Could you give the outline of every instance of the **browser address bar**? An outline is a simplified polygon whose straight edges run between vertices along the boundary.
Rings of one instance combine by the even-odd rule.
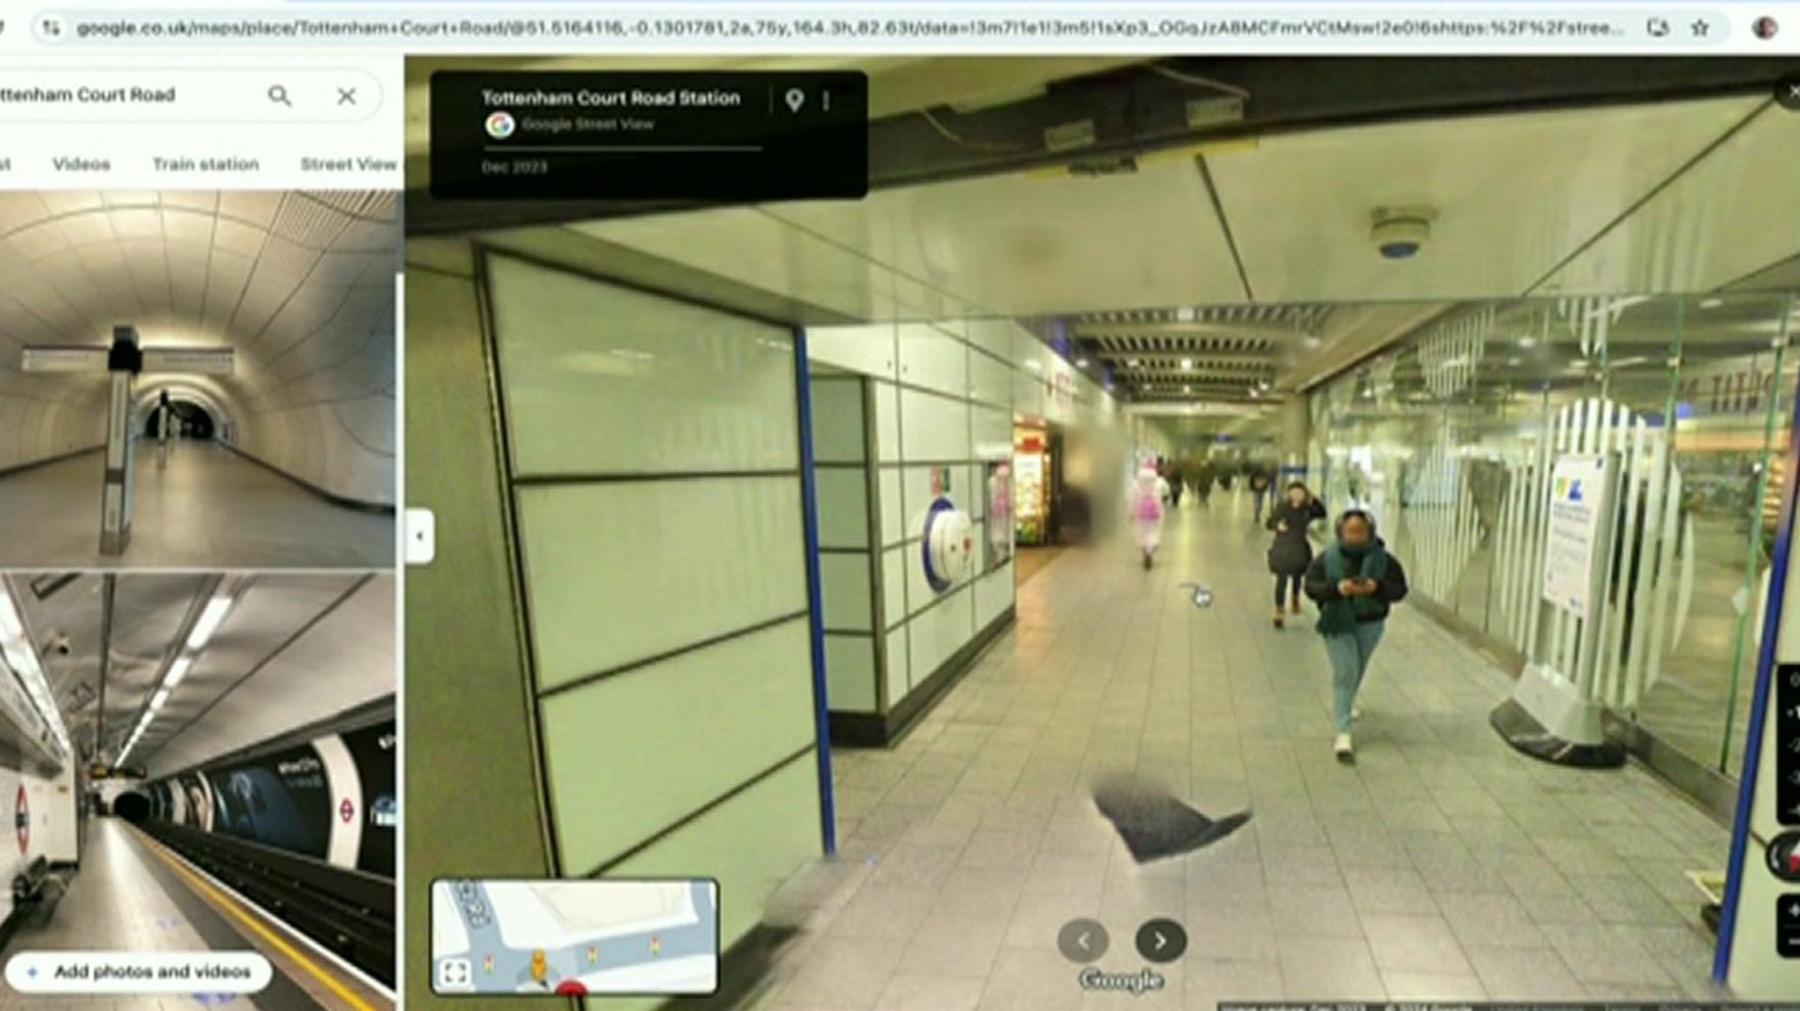
[[[265,70],[150,68],[100,69],[7,67],[0,70],[0,123],[207,123],[270,126],[360,123],[376,114],[383,100],[381,85],[373,75],[356,69],[278,68]]]
[[[985,4],[907,0],[780,0],[752,4],[700,0],[678,3],[619,0],[604,6],[563,4],[390,4],[387,9],[347,9],[342,4],[262,7],[240,12],[212,9],[52,10],[33,19],[32,35],[39,44],[64,47],[363,46],[405,52],[567,52],[573,49],[629,47],[634,54],[669,52],[843,52],[846,48],[915,52],[920,45],[985,52],[1164,52],[1176,45],[1242,52],[1327,48],[1335,52],[1515,51],[1522,50],[1708,52],[1768,44],[1750,36],[1749,17],[1722,0],[1701,3],[1557,3],[1541,0],[1447,4],[1430,0],[1371,0],[1365,3],[1242,1],[1227,5],[1162,0],[1118,0],[1105,4],[1000,0]]]

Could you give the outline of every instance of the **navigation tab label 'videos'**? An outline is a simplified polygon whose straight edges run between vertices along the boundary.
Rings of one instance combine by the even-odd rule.
[[[717,72],[504,72],[444,71],[431,79],[431,192],[437,199],[530,199],[734,201],[863,197],[868,175],[867,78],[860,72],[727,73]]]

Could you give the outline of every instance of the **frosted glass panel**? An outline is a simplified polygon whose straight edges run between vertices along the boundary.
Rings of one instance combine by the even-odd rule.
[[[872,583],[867,556],[860,554],[822,553],[820,557],[821,566],[823,619],[825,628],[833,630],[866,630],[870,628],[871,595]]]
[[[541,688],[549,687],[807,608],[799,481],[793,477],[748,477],[527,487],[518,490],[519,519]]]
[[[822,851],[816,758],[809,752],[613,869],[609,875],[621,877],[691,876],[699,871],[720,882],[721,948],[726,950],[760,921],[766,900],[781,884]],[[606,1008],[616,1006],[609,997]]]
[[[874,649],[874,639],[864,636],[826,635],[825,640],[828,688],[828,706],[831,711],[876,712]]]
[[[801,618],[616,676],[546,699],[542,705],[544,751],[565,867],[580,874],[625,851],[812,741],[815,731],[807,622]],[[799,806],[787,816],[800,816],[807,808]]]
[[[868,524],[867,505],[867,476],[861,468],[815,467],[815,486],[818,497],[820,542],[824,547],[861,547],[866,545]]]
[[[489,277],[516,475],[651,473],[796,468],[798,457],[792,338],[786,330],[714,310],[503,257],[490,259]]]
[[[861,462],[865,455],[865,433],[863,417],[863,385],[859,379],[815,377],[811,379],[814,460],[818,462]]]

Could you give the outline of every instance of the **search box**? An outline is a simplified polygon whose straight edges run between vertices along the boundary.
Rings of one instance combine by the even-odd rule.
[[[0,123],[204,123],[262,125],[358,123],[375,115],[384,99],[379,81],[362,70],[309,68],[256,70],[131,68],[127,69],[73,69],[66,67],[34,68],[10,67],[0,71]]]

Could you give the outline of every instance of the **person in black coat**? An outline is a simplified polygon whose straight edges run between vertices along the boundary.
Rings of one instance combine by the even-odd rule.
[[[1308,528],[1313,521],[1326,518],[1324,506],[1302,481],[1293,481],[1286,488],[1284,497],[1271,510],[1264,526],[1275,534],[1268,551],[1268,565],[1275,578],[1275,596],[1274,627],[1281,628],[1284,624],[1284,611],[1291,605],[1291,613],[1298,615],[1301,609],[1301,585],[1303,577],[1312,559],[1312,549],[1307,534]]]

